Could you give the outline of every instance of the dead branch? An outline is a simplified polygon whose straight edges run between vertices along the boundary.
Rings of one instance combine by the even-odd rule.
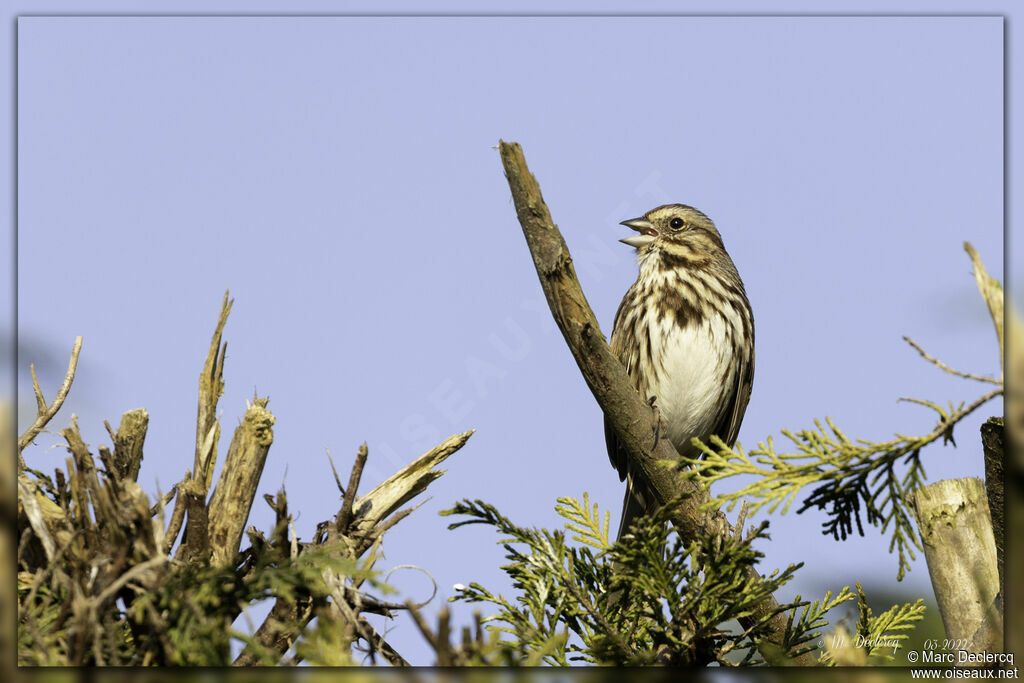
[[[20,605],[28,622],[25,627],[41,645],[54,632],[63,629],[66,636],[51,654],[19,653],[19,660],[38,663],[55,662],[104,665],[120,655],[119,643],[126,627],[137,633],[137,625],[120,613],[114,602],[122,597],[128,605],[132,595],[150,590],[161,581],[168,558],[161,552],[163,529],[153,523],[149,500],[136,481],[118,478],[110,449],[100,450],[106,471],[98,470],[88,446],[84,443],[74,415],[68,428],[61,431],[71,457],[66,458],[66,471],[57,471],[55,489],[46,484],[50,496],[44,495],[39,479],[30,479],[27,472],[18,477],[20,507],[26,519],[17,523],[25,539],[37,539],[48,557],[46,564],[38,563],[31,549],[32,540],[18,551],[18,561],[26,576],[32,576],[32,588]],[[54,622],[40,629],[39,615],[54,595],[63,596]]]
[[[279,597],[275,601],[270,613],[252,637],[267,650],[274,652],[280,656],[289,650],[305,626],[314,615],[314,605],[312,600],[305,599],[293,600]],[[246,647],[233,662],[232,666],[253,666],[260,663],[260,656],[254,648]]]
[[[364,467],[368,456],[368,448],[365,442],[359,448],[351,473],[348,487],[344,491],[342,506],[336,518],[336,531],[342,535],[347,532],[352,517],[353,507]]]
[[[673,523],[687,542],[732,533],[731,527],[722,511],[701,512],[700,506],[710,500],[708,495],[697,483],[682,479],[659,461],[678,461],[678,454],[667,439],[658,439],[659,427],[654,412],[630,383],[625,368],[611,352],[577,279],[568,247],[551,217],[536,179],[530,172],[519,144],[501,141],[498,146],[519,220],[551,311],[589,388],[614,427],[631,461],[630,470],[637,473],[662,505],[679,496],[686,498],[673,514]],[[768,642],[760,651],[771,662],[785,638],[787,621],[775,598],[769,598],[752,614],[740,620],[745,629],[770,615]],[[813,656],[807,654],[789,659],[785,663],[814,665]],[[754,580],[761,578],[752,568],[747,578]]]
[[[177,493],[175,504],[164,538],[163,553],[169,553],[177,539],[183,524],[186,507],[185,497],[180,493],[186,483],[192,480],[190,471],[186,471],[184,479],[173,488]]]
[[[125,412],[122,416],[117,432],[113,435],[114,449],[113,458],[117,478],[137,481],[143,455],[143,447],[148,428],[149,414],[143,407]]]
[[[952,368],[942,361],[929,354],[919,345],[908,336],[903,336],[903,339],[910,345],[926,360],[945,372],[960,377],[977,381],[994,384],[1001,386],[1004,385],[1002,381],[990,377],[959,371]]]
[[[258,485],[273,438],[273,425],[276,419],[266,407],[270,399],[255,399],[248,407],[242,423],[235,430],[218,483],[210,500],[209,511],[209,536],[213,551],[213,563],[222,565],[230,563],[238,551]]]
[[[998,651],[1002,644],[1002,614],[995,609],[999,592],[999,578],[996,549],[984,483],[979,478],[967,477],[939,481],[918,489],[914,495],[913,502],[932,584],[948,639],[968,642],[975,652]],[[971,642],[981,626],[990,621],[991,628],[986,631],[991,638],[975,643]]]
[[[428,485],[446,472],[434,468],[466,443],[473,432],[469,431],[450,437],[393,475],[364,496],[357,498],[350,505],[352,512],[344,534],[339,533],[337,523],[330,523],[328,533],[317,536],[321,542],[310,544],[315,547],[326,548],[344,557],[358,558],[371,549],[385,531],[409,514],[410,510],[398,511],[400,507],[425,490]],[[293,600],[277,599],[270,613],[254,634],[255,641],[266,650],[283,656],[296,640],[322,603],[303,597]],[[360,610],[351,610],[348,604],[359,592],[347,589],[332,591],[334,601],[338,603],[336,613],[343,618]],[[368,452],[364,443],[354,464],[346,497],[355,495]],[[248,647],[232,662],[236,666],[252,666],[260,662],[256,648]],[[350,623],[353,632],[374,645],[384,642],[363,623]],[[340,586],[343,579],[330,570],[325,570],[323,579],[328,586]],[[406,661],[389,647],[379,650],[393,665]],[[276,515],[284,514],[275,508]],[[340,509],[336,521],[342,516]]]
[[[157,501],[150,509],[150,516],[153,517],[158,515],[172,499],[174,499],[177,493],[178,488],[178,484],[175,484],[170,491],[164,494],[160,495]]]
[[[224,328],[234,300],[229,298],[229,291],[225,291],[223,302],[204,366],[199,379],[199,395],[197,415],[196,450],[193,470],[195,478],[204,484],[204,491],[208,491],[212,480],[220,433],[220,427],[216,413],[218,402],[224,390],[223,374],[227,343],[221,343]]]
[[[19,505],[12,510],[22,542],[17,549],[18,582],[32,581],[21,605],[25,624],[18,626],[37,644],[18,657],[26,663],[117,664],[161,664],[189,660],[193,653],[178,649],[180,624],[171,617],[179,607],[203,621],[201,600],[187,591],[175,591],[168,606],[160,603],[168,580],[180,580],[182,570],[204,569],[207,557],[223,568],[235,560],[273,437],[274,417],[267,408],[267,399],[255,399],[234,434],[219,481],[210,496],[220,431],[216,408],[224,388],[223,374],[226,350],[222,332],[232,303],[226,293],[200,381],[195,468],[152,505],[137,482],[149,417],[143,409],[125,412],[116,432],[105,422],[113,447],[99,446],[99,464],[83,439],[73,415],[70,427],[62,430],[69,456],[53,478],[24,468],[18,475]],[[434,468],[464,444],[472,432],[451,437],[366,494],[357,496],[368,451],[364,443],[355,462],[341,508],[334,519],[319,526],[314,544],[299,543],[283,491],[268,499],[278,523],[269,541],[254,531],[238,578],[244,583],[250,572],[266,569],[265,561],[294,561],[308,547],[324,548],[332,559],[370,557],[359,566],[372,568],[383,534],[419,506],[403,507],[445,472]],[[323,570],[326,587],[298,586],[282,588],[270,615],[235,664],[279,661],[323,607],[333,607],[349,639],[365,640],[371,654],[380,654],[395,666],[408,664],[362,617],[369,612],[386,614],[404,606],[375,599],[359,591],[366,575],[348,576],[334,571],[329,563]],[[78,337],[65,383],[53,404],[48,406],[35,380],[38,418],[19,442],[19,451],[44,428],[63,402],[72,381],[81,344]],[[165,532],[163,509],[174,498],[175,505]],[[174,560],[167,558],[183,528],[182,539]],[[219,615],[231,623],[234,602]],[[132,647],[122,647],[125,634],[130,634]],[[56,633],[61,642],[46,641]]]
[[[388,662],[392,667],[407,667],[411,666],[409,662],[402,657],[370,624],[364,621],[364,638],[368,638],[371,652],[379,652]]]
[[[999,282],[990,276],[984,266],[979,254],[970,242],[964,242],[964,247],[972,262],[973,272],[980,292],[987,305],[995,327],[999,346],[999,355],[1002,371],[1004,367],[1004,296],[1002,287]]]
[[[41,391],[35,372],[34,365],[30,365],[35,396],[37,403],[37,416],[34,422],[21,436],[18,441],[19,463],[19,473],[24,470],[24,464],[20,454],[24,449],[45,427],[61,407],[71,387],[76,372],[78,360],[82,344],[82,337],[78,336],[75,341],[65,378],[53,402],[48,407]]]
[[[178,495],[187,515],[183,540],[176,553],[175,558],[189,562],[207,558],[212,554],[215,558],[219,556],[217,552],[218,548],[214,543],[212,535],[209,530],[210,511],[206,503],[202,483],[193,478],[185,481],[179,487]],[[233,551],[228,559],[235,557]],[[165,538],[165,546],[169,542]]]
[[[475,431],[471,430],[450,437],[393,475],[364,496],[357,499],[355,506],[358,515],[354,521],[360,534],[366,534],[366,530],[382,522],[399,508],[424,491],[430,483],[444,475],[446,471],[433,469],[449,456],[463,447]]]

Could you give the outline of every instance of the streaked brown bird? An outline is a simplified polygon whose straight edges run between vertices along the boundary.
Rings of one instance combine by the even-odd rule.
[[[735,442],[751,392],[754,368],[754,320],[742,281],[714,223],[703,212],[684,204],[661,205],[638,218],[621,222],[639,234],[620,240],[638,251],[639,277],[627,292],[616,313],[610,347],[625,366],[637,390],[646,400],[652,400],[664,424],[660,437],[668,439],[679,453],[693,458],[700,453],[690,441],[697,436],[706,444],[713,433],[730,445]],[[618,537],[627,533],[634,518],[655,511],[654,496],[635,479],[613,427],[605,418],[606,441],[611,462],[627,485]]]

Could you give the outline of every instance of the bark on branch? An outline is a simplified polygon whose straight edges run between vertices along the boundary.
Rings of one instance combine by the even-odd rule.
[[[997,556],[997,565],[999,576],[999,592],[1004,595],[1005,529],[1004,463],[1005,459],[1004,432],[1004,417],[990,417],[981,427],[981,431],[985,468],[985,485]]]
[[[273,438],[272,427],[276,419],[266,407],[269,399],[255,399],[248,407],[243,421],[235,430],[220,478],[209,503],[209,537],[213,553],[213,562],[217,565],[229,565],[238,551],[259,482]]]
[[[583,376],[598,403],[613,425],[631,461],[632,468],[655,495],[661,505],[681,495],[686,499],[674,512],[673,522],[681,536],[688,541],[733,533],[722,511],[701,512],[700,507],[709,500],[708,494],[693,482],[683,480],[658,461],[678,460],[678,453],[666,439],[659,439],[655,412],[632,386],[625,368],[611,352],[579,284],[568,249],[544,202],[538,182],[529,171],[520,144],[501,141],[498,146],[516,210],[549,306]],[[786,631],[786,617],[779,612],[777,600],[767,599],[753,614],[739,620],[746,629],[771,613],[769,642],[759,644],[759,650],[769,663],[811,665],[815,663],[811,654],[779,661],[778,653]],[[749,579],[758,578],[757,571],[750,570]]]
[[[974,652],[1001,652],[1003,625],[999,599],[999,575],[997,567],[996,550],[984,483],[978,478],[969,478],[943,480],[921,488],[914,494],[914,505],[932,583],[948,639],[968,642],[967,650]]]
[[[143,407],[125,412],[122,416],[117,432],[113,433],[109,423],[105,423],[114,443],[113,462],[118,479],[129,479],[133,481],[137,481],[143,457],[143,447],[148,428],[149,414]]]

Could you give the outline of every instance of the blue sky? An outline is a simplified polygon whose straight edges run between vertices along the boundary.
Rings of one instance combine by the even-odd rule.
[[[446,598],[457,581],[506,590],[496,536],[480,526],[450,532],[437,512],[466,497],[484,499],[522,524],[553,526],[555,498],[585,492],[618,518],[622,486],[606,458],[600,414],[546,308],[494,148],[499,139],[519,141],[570,248],[581,282],[605,332],[637,269],[619,222],[666,202],[690,203],[714,218],[746,285],[757,324],[757,365],[752,397],[739,439],[746,446],[829,415],[849,436],[876,440],[931,431],[933,414],[896,398],[971,401],[987,388],[936,371],[900,339],[906,334],[957,369],[999,374],[995,336],[961,243],[971,240],[995,277],[1003,276],[1003,21],[997,17],[500,17],[22,17],[17,24],[18,427],[24,430],[34,410],[27,364],[35,362],[48,397],[56,391],[75,335],[85,337],[78,378],[61,414],[28,457],[46,470],[62,462],[56,433],[75,413],[88,444],[107,443],[102,421],[143,406],[152,416],[140,483],[150,492],[169,489],[193,463],[197,380],[225,287],[236,301],[224,335],[228,343],[221,454],[252,392],[268,396],[278,424],[259,493],[286,488],[304,540],[340,505],[324,449],[346,473],[359,443],[369,443],[365,491],[451,433],[477,429],[465,449],[451,457],[427,504],[388,534],[382,568],[413,563],[430,571]],[[894,584],[897,564],[876,529],[840,544],[819,534],[820,515],[773,516],[763,569],[808,563],[780,599],[854,583]],[[929,479],[983,475],[977,425],[1003,408],[997,401],[958,427],[958,448],[935,446],[924,455]],[[412,623],[402,618],[386,625],[389,640],[414,663],[431,663]],[[930,597],[927,569],[921,555],[900,589]],[[430,595],[427,578],[401,570],[391,578],[413,598]],[[252,522],[265,528],[273,518],[258,496]],[[456,604],[455,623],[468,623],[473,608]]]

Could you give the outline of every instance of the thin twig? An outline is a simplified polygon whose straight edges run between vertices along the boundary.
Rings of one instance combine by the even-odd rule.
[[[356,610],[345,600],[336,598],[332,601],[332,605],[336,611],[353,629],[356,633],[366,641],[371,648],[370,652],[371,658],[376,649],[376,643],[384,641],[367,621],[358,615],[363,609]],[[402,661],[404,666],[408,666],[408,662],[389,646],[387,646],[394,655],[398,655],[398,659]],[[385,655],[390,661],[392,659]]]
[[[332,459],[329,448],[325,449],[332,471],[337,487],[339,491],[344,498],[345,495],[345,490],[341,483],[340,479]]]
[[[370,624],[366,623],[367,634],[372,638],[371,646],[383,656],[392,666],[399,667],[407,667],[411,666],[409,662],[402,657]]]
[[[384,522],[366,534],[365,538],[357,548],[356,553],[360,555],[367,550],[390,529],[425,503],[427,501],[423,501],[415,506],[395,513]]]
[[[411,600],[406,600],[406,606],[421,633],[435,652],[440,653],[441,648],[441,644],[420,612]]]
[[[947,420],[941,420],[937,426],[927,435],[921,441],[922,445],[927,445],[949,431],[950,427],[960,421],[985,403],[1003,394],[1004,390],[1002,386],[998,388],[986,393],[964,408],[954,412]],[[901,397],[899,401],[905,401],[934,408],[934,405],[920,399]]]
[[[183,523],[186,508],[185,503],[184,496],[178,496],[175,503],[165,536],[163,551],[169,553],[177,539]],[[182,484],[191,479],[191,471],[186,471],[185,478],[175,486],[173,490],[177,491]]]
[[[38,408],[37,418],[31,426],[23,433],[18,442],[18,448],[19,454],[45,427],[61,407],[71,387],[76,372],[78,360],[82,345],[82,336],[77,336],[74,345],[66,374],[62,385],[52,403],[47,407],[37,380],[33,366],[31,367],[35,394]]]
[[[37,413],[44,413],[47,409],[47,404],[41,390],[34,367],[34,364],[30,364],[30,370],[33,381],[33,385],[37,406]]]
[[[959,371],[952,368],[940,360],[932,356],[926,352],[915,342],[907,336],[903,336],[903,339],[910,345],[925,359],[947,373],[969,379],[998,385],[1002,387],[1002,381],[994,378]]]
[[[162,495],[154,505],[150,509],[149,513],[150,517],[156,516],[175,496],[179,485],[175,484],[170,491]]]
[[[345,491],[342,507],[336,519],[336,528],[338,533],[344,534],[347,530],[352,518],[352,512],[357,490],[368,455],[367,443],[363,443],[359,448],[350,476],[349,484]]]

